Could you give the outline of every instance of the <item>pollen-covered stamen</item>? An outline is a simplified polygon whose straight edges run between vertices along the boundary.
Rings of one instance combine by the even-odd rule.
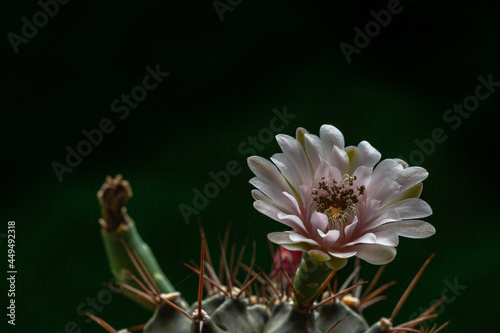
[[[345,176],[339,184],[335,179],[327,180],[323,177],[321,182],[318,183],[318,187],[312,190],[312,200],[316,203],[318,211],[327,215],[329,222],[329,229],[347,225],[351,222],[353,213],[356,211],[356,205],[359,201],[359,196],[363,195],[366,187],[362,185],[354,189],[354,181],[356,180],[356,176],[343,175]]]

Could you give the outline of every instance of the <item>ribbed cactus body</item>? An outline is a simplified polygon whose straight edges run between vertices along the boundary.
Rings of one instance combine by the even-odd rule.
[[[168,332],[187,333],[191,333],[191,326],[192,322],[185,316],[176,310],[168,304],[162,304],[156,308],[153,315],[150,319],[145,325],[144,329],[144,333],[161,333]]]
[[[244,280],[238,280],[235,266],[230,268],[225,260],[226,245],[221,242],[223,270],[227,273],[215,277],[215,269],[203,258],[208,251],[202,238],[200,270],[187,266],[200,275],[198,286],[199,299],[190,306],[185,302],[163,272],[148,245],[142,240],[132,219],[126,215],[125,203],[131,192],[128,183],[118,177],[114,179],[108,178],[98,194],[103,209],[102,238],[112,272],[128,297],[153,312],[151,318],[143,325],[138,325],[144,333],[380,333],[416,331],[432,333],[441,330],[446,324],[437,329],[426,330],[421,327],[419,331],[412,329],[432,316],[432,309],[424,312],[415,320],[393,327],[394,318],[432,256],[424,264],[398,303],[390,319],[383,318],[370,327],[362,314],[362,309],[386,298],[380,294],[393,284],[389,282],[373,291],[375,282],[368,287],[366,292],[361,294],[362,283],[357,283],[358,268],[340,289],[336,290],[337,282],[332,288],[330,282],[336,271],[304,253],[294,278],[289,276],[283,267],[274,267],[273,272],[269,277],[262,272],[253,272],[254,257],[250,267],[242,264],[238,259],[237,268],[243,267],[247,272]],[[101,319],[88,314],[111,333],[111,326]],[[128,333],[138,331],[136,327],[130,330],[124,329],[114,333]],[[208,295],[203,299],[203,285],[205,285]],[[376,282],[380,277],[382,268],[375,278]],[[352,291],[356,295],[363,295],[358,297],[346,293]],[[203,271],[208,266],[207,273]]]

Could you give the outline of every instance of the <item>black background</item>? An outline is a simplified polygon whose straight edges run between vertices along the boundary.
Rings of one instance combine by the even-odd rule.
[[[245,154],[239,153],[238,146],[268,127],[275,108],[295,115],[281,132],[293,136],[298,126],[317,134],[322,123],[334,124],[344,133],[347,145],[355,145],[367,139],[385,157],[402,157],[429,170],[422,197],[433,207],[434,214],[426,219],[436,227],[437,234],[426,240],[401,239],[396,259],[388,266],[382,282],[397,280],[387,300],[364,312],[371,322],[388,315],[415,273],[431,252],[437,255],[396,319],[398,324],[445,293],[452,300],[441,307],[437,324],[452,319],[448,332],[494,332],[497,326],[499,256],[498,233],[498,177],[496,173],[499,91],[494,92],[454,129],[443,117],[445,111],[474,93],[480,76],[500,82],[498,13],[488,3],[400,1],[402,10],[348,63],[338,44],[345,42],[353,45],[356,25],[362,29],[373,19],[371,12],[387,8],[387,1],[353,1],[336,5],[325,1],[258,2],[245,0],[219,18],[212,2],[152,1],[89,2],[73,1],[61,6],[16,53],[8,37],[22,34],[23,16],[33,23],[33,15],[42,9],[35,1],[4,1],[1,5],[1,44],[3,205],[0,232],[6,233],[8,220],[16,220],[16,326],[7,331],[32,332],[64,332],[67,322],[74,322],[82,332],[104,332],[76,312],[79,304],[97,295],[111,277],[99,235],[99,207],[95,196],[106,175],[122,174],[131,182],[134,194],[127,208],[174,285],[191,301],[195,299],[196,277],[181,264],[199,256],[199,234],[195,216],[187,225],[177,207],[182,203],[192,206],[193,188],[201,189],[211,181],[209,173],[223,171],[229,161],[236,161],[242,169],[199,214],[214,253],[218,237],[231,222],[233,241],[242,244],[247,236],[256,237],[259,266],[269,268],[271,264],[265,235],[282,227],[253,209]],[[51,163],[65,163],[67,145],[75,149],[84,136],[81,131],[95,129],[103,118],[110,118],[115,128],[59,182]],[[147,66],[171,73],[122,121],[111,109],[111,103],[143,82]],[[150,314],[117,295],[97,314],[118,329],[146,322]],[[447,138],[425,155],[415,142],[429,142],[435,128],[441,128]],[[280,149],[273,139],[257,154],[268,158]],[[457,295],[445,290],[447,280],[468,287]],[[7,271],[7,242],[1,238],[2,270]],[[376,268],[365,263],[361,274],[369,280]],[[3,304],[7,304],[5,278],[1,289]],[[338,274],[345,278],[351,271],[350,265]]]

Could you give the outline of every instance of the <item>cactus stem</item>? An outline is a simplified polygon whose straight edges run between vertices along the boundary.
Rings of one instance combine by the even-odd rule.
[[[338,270],[333,270],[327,279],[323,282],[322,286],[318,289],[318,291],[311,301],[310,305],[311,307],[314,303],[314,302],[329,284],[332,278],[336,275],[337,271]]]
[[[154,296],[154,294],[148,289],[147,288],[138,278],[129,271],[126,271],[126,273],[130,278],[136,282],[139,287],[148,295],[150,296]],[[154,297],[152,297],[153,301],[154,303]]]
[[[194,323],[197,321],[188,313],[183,309],[179,306],[178,306],[174,303],[168,299],[169,298],[164,295],[160,295],[160,297],[161,301],[167,304],[185,316]]]
[[[127,253],[134,266],[141,276],[144,282],[146,283],[149,290],[153,291],[157,294],[160,294],[160,292],[151,276],[138,256],[134,249],[131,249],[123,239],[121,239],[121,242]]]
[[[434,254],[432,254],[424,263],[413,279],[410,284],[405,291],[396,305],[389,319],[391,323],[395,321],[394,320],[399,311],[406,300],[413,289],[426,268],[434,256]]]
[[[133,287],[121,282],[117,281],[116,284],[126,289],[138,297],[143,299],[151,303],[156,305],[155,298],[151,297],[150,295],[139,290]]]

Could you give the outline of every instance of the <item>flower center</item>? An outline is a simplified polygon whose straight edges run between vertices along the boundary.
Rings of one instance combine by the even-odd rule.
[[[364,194],[365,186],[362,185],[354,189],[354,181],[357,177],[346,175],[339,184],[335,179],[328,181],[323,177],[316,188],[312,189],[312,200],[317,204],[317,211],[323,213],[328,217],[329,223],[329,229],[342,226],[348,225],[351,221],[352,216],[356,209],[356,205],[359,201],[358,197]]]

